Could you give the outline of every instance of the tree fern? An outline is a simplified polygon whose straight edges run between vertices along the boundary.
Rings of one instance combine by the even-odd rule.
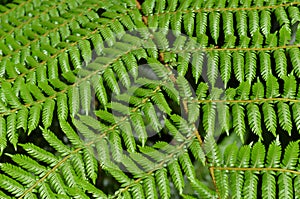
[[[299,54],[299,1],[201,1],[153,0],[139,1],[129,0],[109,1],[79,0],[55,2],[35,0],[31,1],[16,1],[0,6],[0,157],[0,198],[211,198],[299,198],[299,150],[298,135],[300,131],[299,96],[300,59]]]

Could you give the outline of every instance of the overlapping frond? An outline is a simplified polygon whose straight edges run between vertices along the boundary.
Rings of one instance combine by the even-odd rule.
[[[298,185],[297,180],[299,173],[297,170],[299,163],[299,142],[290,142],[288,146],[283,150],[278,138],[269,145],[267,151],[264,145],[260,141],[254,144],[246,145],[239,149],[235,144],[231,144],[224,150],[223,157],[217,156],[215,151],[219,150],[215,143],[215,141],[210,139],[207,144],[211,150],[214,153],[208,153],[209,160],[214,176],[219,194],[226,194],[231,190],[229,197],[240,198],[248,197],[251,198],[276,198],[276,189],[279,190],[278,196],[284,198],[298,198],[297,189]],[[222,198],[227,198],[228,194],[227,196]]]
[[[298,198],[300,182],[299,171],[299,146],[297,141],[281,144],[278,140],[282,135],[291,137],[300,133],[300,95],[299,84],[300,72],[299,29],[298,25],[300,21],[299,2],[275,1],[210,1],[146,0],[142,2],[133,0],[109,1],[80,0],[53,2],[34,0],[30,1],[16,1],[0,8],[0,159],[0,198],[171,198],[178,195],[183,198]],[[99,183],[103,171],[116,181],[113,191],[101,190]],[[222,142],[222,132],[230,139],[237,134],[243,146]],[[212,182],[204,182],[198,171],[200,166],[210,176]],[[267,142],[276,137],[268,147]],[[214,140],[220,137],[219,144]]]

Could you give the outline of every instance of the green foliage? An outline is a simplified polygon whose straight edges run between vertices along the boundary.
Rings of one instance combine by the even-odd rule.
[[[249,1],[147,0],[143,1],[127,0],[98,1],[92,0],[50,1],[37,0],[27,1],[20,0],[0,6],[0,198],[50,198],[238,198],[300,198],[299,147],[300,119],[300,53],[299,2],[289,1]]]

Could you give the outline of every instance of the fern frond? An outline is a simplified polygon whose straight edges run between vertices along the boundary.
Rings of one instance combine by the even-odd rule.
[[[295,130],[300,131],[298,79],[300,75],[299,40],[299,2],[289,1],[200,1],[155,0],[137,1],[131,0],[113,1],[78,0],[55,2],[38,0],[28,1],[20,0],[0,7],[0,157],[0,198],[172,198],[176,196],[186,198],[298,198],[299,182],[299,147]],[[273,143],[269,133],[277,137]],[[113,179],[117,181],[112,187]]]

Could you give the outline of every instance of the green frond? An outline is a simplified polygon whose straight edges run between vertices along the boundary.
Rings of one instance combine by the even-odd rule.
[[[74,130],[70,125],[68,122],[61,120],[60,121],[60,126],[62,130],[65,134],[69,140],[74,146],[78,148],[83,147],[83,145],[82,141]]]
[[[220,70],[222,79],[224,83],[224,87],[227,88],[227,85],[231,77],[231,69],[232,71],[231,64],[231,53],[228,51],[221,51],[220,54]]]
[[[208,104],[204,104],[202,108],[204,113],[203,116],[204,121],[203,123],[205,131],[208,132],[212,133],[214,131],[216,115],[216,104],[214,103],[206,103]]]
[[[194,179],[196,176],[196,174],[192,163],[190,159],[188,154],[186,153],[182,154],[179,158],[179,159],[181,166],[186,174],[188,177],[189,175],[190,180],[194,180]]]
[[[268,171],[263,174],[262,182],[263,184],[262,188],[262,192],[263,198],[274,198],[277,196],[273,193],[276,193],[276,185],[275,176],[272,174],[273,173],[272,172],[268,172]]]
[[[285,103],[280,102],[277,104],[278,112],[279,123],[282,128],[290,134],[291,134],[292,126],[291,114],[290,113],[289,106]]]
[[[244,80],[244,60],[243,56],[241,52],[236,51],[236,52],[233,53],[233,65],[234,73],[236,78],[239,82],[243,82]]]
[[[176,161],[171,162],[168,166],[168,168],[171,172],[171,176],[172,182],[173,182],[175,186],[178,190],[180,194],[183,192],[184,184],[185,186],[182,170],[181,172],[180,164],[179,166],[178,161],[174,160]]]
[[[2,155],[3,152],[7,145],[7,137],[6,122],[4,118],[2,116],[0,119],[0,131],[1,135],[0,140],[0,154]]]
[[[134,128],[139,138],[139,140],[142,144],[142,146],[144,146],[147,139],[147,134],[144,123],[142,116],[138,113],[132,113],[130,117],[132,122],[134,126]]]
[[[243,143],[244,142],[245,128],[245,123],[243,119],[245,115],[244,111],[244,107],[238,104],[234,104],[232,108],[233,116],[233,126],[236,132],[240,137]]]
[[[162,170],[158,170],[155,174],[156,180],[156,184],[157,182],[160,193],[161,198],[170,198],[170,189],[169,182],[168,178],[167,171],[166,169],[160,169]]]
[[[289,98],[293,99],[295,96],[296,92],[296,88],[297,84],[296,80],[294,76],[290,75],[291,76],[285,76],[282,78],[284,81],[284,91],[283,95],[285,98]]]
[[[19,135],[16,129],[16,114],[12,114],[7,117],[7,123],[6,125],[7,129],[6,133],[7,131],[7,137],[9,141],[14,147],[15,151],[17,147],[18,139]]]
[[[256,58],[257,60],[255,52],[249,51],[247,53],[246,51],[245,58],[245,76],[246,82],[247,80],[250,84],[254,79],[256,74],[257,65],[256,67]]]
[[[244,183],[243,195],[248,198],[256,198],[257,194],[257,190],[258,178],[254,173],[250,171],[246,171],[245,176],[246,179]]]
[[[280,160],[281,156],[281,146],[277,139],[276,141],[273,141],[269,147],[267,156],[266,161],[266,166],[269,167],[275,168],[279,167]]]
[[[299,29],[298,25],[300,21],[299,2],[293,1],[234,0],[230,1],[162,0],[147,0],[143,1],[127,0],[98,1],[94,0],[49,1],[39,0],[25,1],[19,0],[0,6],[0,198],[139,198],[299,198],[300,183],[299,172],[299,146],[297,132],[300,132],[299,82],[300,72]]]
[[[293,188],[294,186],[295,198],[299,198],[298,194],[299,192],[298,188],[299,186],[299,177],[297,176],[294,181],[295,181],[294,185]]]
[[[247,105],[247,115],[249,119],[249,124],[252,131],[259,136],[260,139],[264,139],[262,137],[261,118],[261,115],[259,109],[259,108],[256,104],[252,103]]]
[[[262,51],[259,54],[259,58],[261,69],[260,67],[260,72],[264,80],[268,82],[270,76],[272,76],[271,63],[270,54],[268,52]]]
[[[246,36],[247,34],[247,15],[246,11],[242,10],[241,11],[237,11],[236,13],[237,25],[237,29],[239,36]]]
[[[222,162],[219,149],[213,137],[211,137],[213,136],[208,134],[205,139],[206,140],[205,149],[206,154],[208,162],[213,164],[214,165],[221,165],[222,163]]]
[[[297,162],[299,150],[298,142],[291,142],[287,147],[285,150],[284,155],[284,157],[282,161],[282,165],[284,168],[293,169],[294,169]]]
[[[293,198],[293,194],[292,179],[289,174],[284,173],[282,174],[280,174],[278,178],[278,185],[280,189],[279,193],[279,197],[289,198]]]
[[[47,129],[42,129],[43,135],[43,136],[50,145],[51,146],[57,151],[61,153],[61,154],[65,156],[66,155],[68,155],[71,151],[71,149],[67,146],[59,139],[56,137],[54,133]]]
[[[211,12],[209,15],[208,19],[209,23],[209,27],[211,30],[211,35],[214,40],[215,44],[216,43],[217,45],[219,36],[220,28],[219,24],[220,22],[220,13],[218,12]]]
[[[180,76],[177,79],[177,83],[179,91],[179,93],[182,97],[187,98],[191,97],[192,96],[192,92],[191,90],[188,82],[184,77]]]
[[[283,50],[279,49],[280,50],[276,50],[275,49],[274,54],[276,65],[276,72],[279,78],[280,76],[280,78],[286,75],[287,73],[287,68],[286,64],[287,64],[286,56]]]
[[[156,188],[155,178],[152,176],[150,175],[146,177],[143,181],[145,186],[144,185],[145,195],[146,198],[157,199],[158,197],[157,193]]]
[[[204,198],[217,198],[217,194],[213,191],[209,189],[199,181],[197,180],[195,181],[193,181],[192,184],[193,188],[196,190],[199,195],[199,197]]]
[[[14,180],[2,174],[1,175],[1,185],[2,185],[1,187],[6,190],[10,192],[9,193],[16,195],[17,197],[21,195],[21,193],[23,193],[25,189],[23,186]]]
[[[31,143],[26,143],[28,144],[21,144],[22,148],[29,154],[33,157],[50,165],[54,166],[58,161],[57,157],[51,153],[43,149],[38,147]]]
[[[1,166],[1,170],[6,173],[6,174],[11,176],[13,178],[17,180],[23,184],[26,185],[24,184],[31,186],[36,179],[35,178],[32,174],[16,166],[7,163],[2,165]]]

